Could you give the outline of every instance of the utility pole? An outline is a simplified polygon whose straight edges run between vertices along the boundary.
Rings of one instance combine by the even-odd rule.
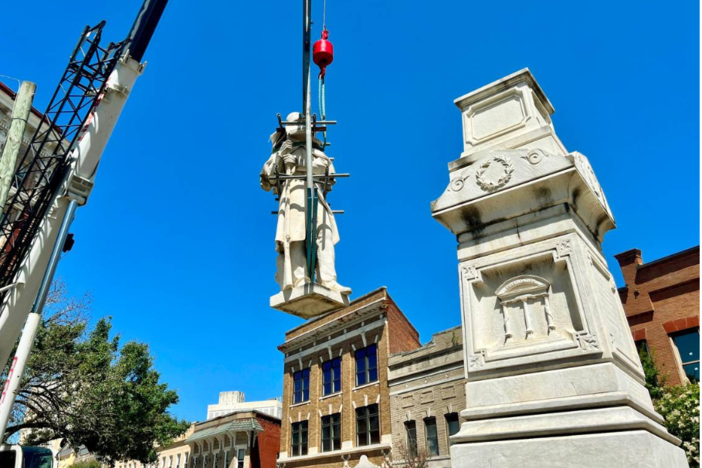
[[[31,110],[36,87],[34,83],[27,81],[23,81],[18,92],[15,97],[15,102],[13,107],[11,124],[3,151],[0,157],[0,207],[4,207],[11,187],[18,156],[22,143],[27,123]]]

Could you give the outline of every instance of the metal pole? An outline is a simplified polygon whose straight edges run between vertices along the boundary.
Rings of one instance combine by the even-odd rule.
[[[70,200],[61,224],[57,239],[52,249],[51,256],[41,283],[40,288],[24,327],[10,373],[6,381],[0,401],[0,444],[4,439],[5,433],[16,397],[20,385],[39,325],[42,311],[52,281],[72,222],[78,205],[75,200]]]
[[[311,0],[303,0],[303,74],[302,78],[303,90],[303,104],[302,109],[307,115],[307,104],[309,100],[309,95],[308,91],[309,87],[310,59],[311,29]]]
[[[311,63],[310,59],[311,39],[311,0],[304,0],[304,8],[303,55],[303,99],[305,119],[306,145],[306,184],[307,200],[306,221],[307,273],[311,282],[315,283],[315,265],[316,211],[316,197],[313,174],[313,137],[311,117]]]
[[[31,312],[41,314],[44,305],[64,246],[69,232],[70,227],[75,217],[75,213],[78,206],[77,201],[72,199],[69,203],[59,231],[57,240],[53,247],[48,265],[42,280],[38,294],[32,307]]]
[[[12,183],[18,156],[21,146],[29,116],[31,111],[33,99],[36,90],[36,86],[33,82],[23,81],[18,92],[15,97],[15,102],[13,107],[11,124],[0,160],[0,211],[4,209]]]
[[[5,432],[9,421],[16,396],[32,346],[37,332],[40,319],[40,315],[36,313],[32,313],[28,315],[23,332],[4,387],[0,401],[0,442],[4,443]]]

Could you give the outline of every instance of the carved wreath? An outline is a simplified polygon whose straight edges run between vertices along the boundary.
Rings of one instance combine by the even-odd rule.
[[[476,174],[476,181],[479,187],[486,191],[493,191],[502,187],[508,183],[511,178],[511,175],[514,170],[513,166],[510,160],[507,156],[496,156],[486,161],[481,165]],[[503,168],[503,173],[497,181],[489,180],[485,179],[485,173],[493,162],[501,164]]]

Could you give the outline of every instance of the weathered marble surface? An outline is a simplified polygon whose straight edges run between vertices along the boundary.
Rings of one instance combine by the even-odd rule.
[[[644,430],[634,430],[608,433],[574,435],[460,444],[453,445],[451,449],[451,458],[452,468],[621,468],[625,467],[648,468],[688,467],[684,452],[670,443]]]
[[[291,289],[282,291],[270,298],[270,307],[276,309],[295,315],[304,319],[310,319],[323,314],[349,305],[348,295],[330,289],[318,284],[306,283]]]
[[[449,185],[432,206],[432,215],[457,237],[466,376],[466,410],[460,414],[468,420],[453,438],[452,466],[672,466],[687,466],[679,441],[665,431],[643,384],[644,376],[612,275],[600,248],[605,234],[616,226],[611,210],[588,159],[580,153],[567,151],[556,135],[550,116],[554,109],[528,70],[523,70],[456,100],[464,120],[464,151],[459,159],[449,164]],[[631,444],[649,443],[656,449],[648,455],[662,457],[648,465],[639,465],[639,455],[631,456],[628,448],[610,440],[612,431],[629,431]],[[616,457],[594,458],[583,463],[562,461],[582,450],[588,451],[593,440],[607,441]],[[571,434],[553,441],[552,447],[531,438]]]
[[[285,126],[285,133],[277,132],[271,136],[273,149],[260,174],[260,184],[264,190],[273,192],[279,199],[278,221],[275,238],[278,255],[276,279],[282,292],[310,283],[311,274],[307,270],[305,243],[307,236],[307,190],[305,177],[307,173],[306,156],[306,136],[303,116],[298,113],[290,113],[285,122],[300,124]],[[317,246],[316,272],[319,283],[331,290],[347,295],[351,293],[351,289],[338,283],[335,265],[335,252],[334,247],[340,240],[338,229],[333,212],[325,199],[326,193],[336,181],[331,177],[323,184],[320,178],[315,181],[319,201],[317,205],[317,217],[315,242]],[[312,164],[312,173],[316,176],[332,175],[336,173],[332,159],[324,153],[321,141],[313,137]],[[278,180],[284,176],[297,178]]]

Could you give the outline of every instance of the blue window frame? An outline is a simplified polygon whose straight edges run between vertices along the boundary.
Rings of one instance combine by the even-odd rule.
[[[294,387],[293,403],[295,404],[307,401],[309,401],[309,391],[310,369],[309,368],[293,373]]]
[[[378,380],[377,363],[377,344],[373,344],[355,352],[356,370],[356,385],[358,386],[377,381]]]
[[[322,364],[323,376],[323,395],[328,395],[342,391],[341,390],[341,358],[337,357],[325,362]]]

